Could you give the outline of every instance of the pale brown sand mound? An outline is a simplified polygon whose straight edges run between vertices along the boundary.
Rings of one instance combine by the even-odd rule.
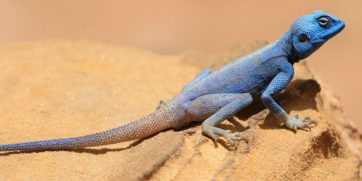
[[[250,136],[250,149],[246,149],[246,143],[240,142],[237,150],[230,150],[226,144],[219,144],[216,148],[213,142],[201,135],[201,129],[197,124],[180,131],[165,131],[141,142],[129,142],[108,146],[70,151],[54,151],[19,153],[1,153],[0,158],[0,180],[135,180],[147,178],[154,180],[213,180],[263,180],[267,179],[348,180],[360,178],[360,159],[351,152],[353,145],[344,140],[351,139],[349,135],[343,137],[331,120],[325,101],[320,95],[320,86],[304,65],[297,65],[296,70],[296,79],[277,100],[293,115],[297,114],[301,117],[309,116],[318,122],[318,126],[310,132],[303,131],[293,132],[278,126],[278,121],[265,110],[255,105],[241,112],[237,117],[240,124],[234,125],[225,122],[222,126],[229,129],[243,131],[249,122],[250,128],[243,132]],[[0,94],[1,98],[0,109],[0,143],[6,143],[73,136],[78,136],[111,128],[138,118],[154,110],[160,99],[167,99],[178,93],[181,87],[195,75],[204,66],[219,66],[220,62],[228,60],[235,56],[233,52],[211,57],[192,54],[180,56],[162,56],[150,52],[124,48],[118,48],[87,42],[48,41],[0,47]],[[249,49],[240,47],[235,54],[239,55]]]

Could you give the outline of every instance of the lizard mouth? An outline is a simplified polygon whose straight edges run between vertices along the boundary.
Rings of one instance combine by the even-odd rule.
[[[319,39],[315,39],[310,41],[311,44],[315,45],[319,45],[323,44],[326,40],[321,38]]]
[[[345,24],[344,22],[340,20],[340,23],[336,25],[332,28],[327,31],[330,32],[326,34],[322,36],[321,35],[321,39],[323,39],[327,40],[340,32],[345,28]]]
[[[327,40],[325,39],[320,38],[318,39],[310,40],[310,43],[315,47],[319,47],[323,45]]]
[[[328,30],[328,32],[324,31],[326,32],[323,32],[327,34],[324,34],[319,38],[311,40],[310,39],[310,43],[316,46],[320,46],[329,39],[343,30],[345,26],[344,22],[341,21],[340,24],[339,24]]]

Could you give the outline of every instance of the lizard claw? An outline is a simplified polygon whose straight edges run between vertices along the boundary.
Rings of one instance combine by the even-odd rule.
[[[156,110],[158,110],[166,106],[168,101],[160,100],[158,106],[157,105]]]
[[[228,130],[223,133],[223,137],[232,145],[236,145],[236,142],[241,140],[242,138],[241,134],[239,132],[235,132],[233,133],[229,130]]]
[[[217,135],[215,129],[214,131],[213,127],[206,126],[208,127],[203,127],[202,133],[207,136],[211,138],[212,140],[216,142],[217,141],[219,140],[219,136]]]
[[[290,129],[294,131],[297,131],[297,129],[308,130],[310,131],[311,129],[312,128],[316,126],[316,122],[311,120],[310,117],[307,117],[303,120],[298,119],[299,116],[297,115],[294,117],[289,117],[287,121],[285,121],[285,125]]]
[[[221,136],[225,138],[230,144],[230,145],[235,146],[237,142],[237,141],[244,140],[248,141],[248,139],[242,136],[240,132],[232,132],[229,130],[225,130],[218,128],[209,126],[205,126],[204,128],[203,126],[203,134],[209,137],[214,141],[218,141],[220,137]]]

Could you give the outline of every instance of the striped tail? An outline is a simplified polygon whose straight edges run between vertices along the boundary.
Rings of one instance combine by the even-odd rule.
[[[79,137],[46,140],[11,144],[6,144],[0,145],[0,151],[27,151],[46,150],[73,149],[87,147],[106,145],[139,139],[147,137],[169,128],[175,128],[183,118],[184,113],[179,107],[175,106],[167,106],[156,111],[142,118],[116,128],[97,133]]]

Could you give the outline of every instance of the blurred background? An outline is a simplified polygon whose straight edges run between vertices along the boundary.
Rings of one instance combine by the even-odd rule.
[[[361,116],[359,112],[362,101],[362,77],[360,48],[362,44],[362,0],[357,0],[341,1],[343,0],[327,1],[304,0],[300,1],[278,0],[269,1],[253,0],[230,0],[226,1],[206,0],[127,0],[60,0],[56,1],[42,0],[0,0],[0,45],[19,42],[49,39],[90,40],[114,45],[129,46],[150,50],[162,54],[178,54],[188,50],[197,50],[209,53],[218,53],[235,45],[252,43],[257,40],[271,42],[275,40],[286,31],[293,20],[301,15],[310,13],[317,9],[324,10],[346,21],[346,27],[342,33],[334,38],[308,59],[308,63],[315,72],[341,97],[347,116],[356,122],[358,126],[362,128]]]

